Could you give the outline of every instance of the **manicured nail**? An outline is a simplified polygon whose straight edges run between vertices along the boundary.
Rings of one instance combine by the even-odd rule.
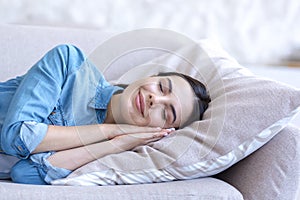
[[[169,128],[166,130],[171,131],[175,131],[175,128]]]

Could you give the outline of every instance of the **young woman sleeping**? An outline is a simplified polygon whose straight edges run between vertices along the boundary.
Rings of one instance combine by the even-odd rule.
[[[11,178],[13,182],[32,184],[48,184],[53,180],[66,177],[74,170],[90,162],[107,155],[130,150],[139,145],[144,145],[159,140],[173,131],[201,118],[208,105],[210,98],[204,85],[198,81],[188,76],[173,72],[160,74],[138,80],[123,88],[119,86],[109,84],[98,70],[84,55],[78,48],[70,45],[60,45],[51,50],[40,60],[23,76],[0,83],[0,132],[1,136],[0,157],[10,155],[19,159],[17,163],[0,171],[0,178]],[[5,158],[0,161],[5,162]]]

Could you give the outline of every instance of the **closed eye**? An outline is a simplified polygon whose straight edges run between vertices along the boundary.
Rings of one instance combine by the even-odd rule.
[[[162,109],[162,118],[165,122],[167,118],[166,111],[165,109]]]
[[[159,81],[159,88],[162,93],[163,93],[163,88],[162,83],[163,82]]]

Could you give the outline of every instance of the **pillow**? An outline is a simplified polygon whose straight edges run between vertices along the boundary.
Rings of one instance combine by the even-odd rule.
[[[253,75],[250,71],[240,65],[216,44],[210,41],[203,40],[196,43],[191,42],[176,51],[165,52],[147,57],[153,59],[143,64],[137,65],[128,64],[120,57],[112,63],[117,70],[105,70],[103,72],[113,71],[112,80],[119,76],[118,81],[125,82],[132,80],[133,76],[137,79],[141,77],[154,74],[158,71],[167,71],[174,70],[192,76],[205,84],[210,94],[212,100],[201,121],[197,121],[186,127],[177,131],[173,134],[149,145],[137,147],[131,151],[106,156],[88,164],[76,170],[66,178],[53,181],[53,185],[104,185],[150,183],[189,179],[214,175],[228,168],[261,147],[285,127],[289,122],[300,110],[300,90],[278,82]],[[115,74],[122,70],[128,72],[130,76]],[[120,62],[125,69],[120,69]]]

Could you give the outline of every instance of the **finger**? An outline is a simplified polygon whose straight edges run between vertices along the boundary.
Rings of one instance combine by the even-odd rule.
[[[147,143],[154,142],[159,140],[169,135],[171,133],[165,132],[161,132],[154,134],[152,138],[147,141]]]
[[[135,133],[127,134],[128,137],[131,137],[141,139],[143,140],[156,139],[158,138],[159,139],[163,137],[169,133],[165,131],[159,131],[160,132],[143,133],[145,132],[141,133]]]
[[[167,129],[165,135],[164,134],[165,137],[168,136],[176,131],[175,128],[169,128],[171,129]]]
[[[159,137],[165,137],[169,135],[175,131],[175,129],[171,128],[173,129],[164,129],[156,134],[154,137],[156,136]]]
[[[158,141],[162,139],[162,137],[160,138],[154,138],[150,139],[145,142],[145,145],[150,143]]]
[[[151,133],[137,133],[127,134],[127,136],[141,139],[145,140],[154,138],[158,138],[163,137],[163,135],[166,133],[158,132],[155,132]]]
[[[167,129],[163,129],[169,132],[173,132],[177,129],[173,128],[169,128]]]
[[[162,128],[158,127],[145,127],[141,126],[127,125],[118,125],[118,130],[119,134],[123,134],[138,133],[142,133],[149,132],[149,133],[153,132],[157,132],[162,130]]]
[[[171,132],[167,131],[163,131],[165,130],[161,131],[157,133],[156,132],[153,136],[153,138],[160,138],[168,136]]]

